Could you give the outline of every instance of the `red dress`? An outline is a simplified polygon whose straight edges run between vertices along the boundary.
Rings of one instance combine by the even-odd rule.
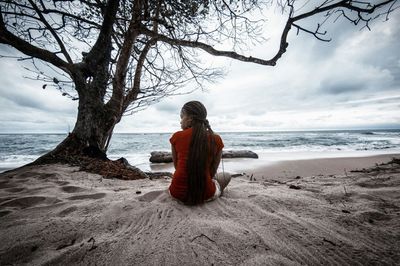
[[[172,196],[182,201],[185,201],[187,191],[188,187],[187,180],[187,170],[186,165],[188,157],[190,145],[192,134],[192,127],[187,129],[174,133],[170,139],[170,143],[174,146],[176,152],[177,158],[176,157],[177,163],[176,168],[169,190]],[[215,193],[216,188],[211,176],[210,169],[209,165],[206,170],[205,196],[204,200],[211,198]],[[216,147],[215,151],[217,155],[222,149],[224,145],[220,136],[215,134],[214,135]]]

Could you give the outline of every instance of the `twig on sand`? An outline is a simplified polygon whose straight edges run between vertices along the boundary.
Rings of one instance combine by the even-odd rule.
[[[56,250],[60,250],[70,246],[73,246],[75,243],[76,239],[72,239],[70,243],[69,244],[65,244],[59,245],[56,249]]]
[[[334,246],[337,246],[337,244],[325,238],[323,238],[323,241],[329,243]]]
[[[88,251],[90,251],[98,247],[95,245],[95,239],[92,237],[86,242],[90,243],[88,242],[92,242],[92,246],[91,247]]]
[[[191,247],[193,252],[194,252],[195,256],[198,257],[198,256],[197,252],[192,248],[194,247]]]
[[[289,184],[289,188],[291,189],[295,189],[298,190],[302,188],[300,186],[291,184],[290,186]]]
[[[348,194],[344,183],[343,186],[345,192],[345,196],[349,195]]]
[[[88,252],[89,252],[97,248],[97,245],[95,245],[95,240],[92,236],[87,242],[89,243],[92,242],[92,247],[91,245],[90,249],[86,250],[84,255],[81,258],[81,263],[84,260]],[[83,242],[81,245],[82,247]]]
[[[210,241],[215,243],[215,241],[214,240],[210,238],[206,235],[202,233],[202,234],[199,235],[193,238],[191,241],[192,242],[196,239],[201,237],[204,236],[205,237]]]
[[[343,182],[344,193],[345,191],[345,196],[349,195],[348,194],[344,183]],[[348,175],[346,169],[347,168],[344,168],[344,172],[347,179]]]

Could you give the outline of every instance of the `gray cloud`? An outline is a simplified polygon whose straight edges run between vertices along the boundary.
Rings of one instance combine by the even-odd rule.
[[[368,88],[368,84],[359,80],[347,79],[349,80],[336,80],[328,79],[322,81],[320,87],[320,91],[330,94],[342,94],[346,93],[349,94]]]
[[[46,109],[44,108],[43,107],[43,102],[40,101],[40,100],[28,95],[27,95],[7,94],[2,97],[14,103],[15,104],[23,107],[41,109]]]
[[[192,94],[168,98],[138,114],[124,118],[116,128],[116,132],[171,132],[179,129],[179,111],[184,103],[191,100],[199,100],[206,105],[212,127],[217,131],[263,130],[359,127],[400,127],[400,115],[398,102],[400,98],[400,55],[397,50],[400,39],[400,12],[395,12],[387,23],[373,23],[371,32],[364,30],[360,31],[346,22],[339,22],[328,26],[328,34],[334,39],[328,43],[318,41],[308,34],[300,33],[297,37],[294,30],[290,35],[289,48],[275,67],[268,67],[220,58],[210,57],[210,61],[215,61],[217,65],[224,66],[229,73],[215,84],[208,85],[207,92],[196,91]],[[0,72],[7,73],[0,76],[0,110],[2,114],[0,121],[0,127],[16,131],[55,131],[64,132],[74,124],[76,113],[76,103],[64,98],[54,89],[41,90],[41,82],[33,82],[20,77],[24,74],[19,62],[2,58],[0,62]],[[276,51],[278,40],[271,37],[272,40],[246,52],[252,55],[267,58]],[[271,21],[268,33],[279,38],[279,28]],[[8,53],[13,50],[0,44],[0,54]],[[314,26],[316,21],[310,21]]]
[[[177,104],[173,102],[169,101],[163,101],[155,105],[155,109],[161,112],[170,113],[175,113],[173,114],[179,113],[181,106],[177,106]]]
[[[61,92],[52,87],[47,86],[47,89],[42,89],[43,82],[41,81],[24,78],[24,76],[30,75],[22,66],[25,66],[25,62],[21,67],[21,64],[14,59],[5,58],[1,60],[0,67],[0,73],[8,73],[5,75],[1,75],[0,80],[0,98],[9,101],[15,105],[26,108],[33,108],[42,111],[65,114],[63,113],[76,114],[77,103],[65,97],[61,96]]]
[[[400,92],[399,90],[398,95],[389,96],[385,97],[372,98],[363,100],[359,100],[349,101],[344,104],[346,104],[359,105],[375,103],[376,104],[397,103],[399,103],[400,101]]]

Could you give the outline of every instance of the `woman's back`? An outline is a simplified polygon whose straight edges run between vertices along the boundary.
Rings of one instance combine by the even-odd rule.
[[[174,174],[172,182],[169,188],[171,195],[176,198],[184,202],[187,200],[188,186],[188,175],[187,162],[189,155],[191,142],[192,138],[193,130],[192,128],[188,128],[177,132],[171,137],[170,141],[175,150],[176,156],[176,170]],[[209,134],[214,138],[214,141],[209,141],[209,143],[205,143],[202,145],[211,145],[212,142],[215,146],[212,150],[214,154],[208,154],[209,158],[205,167],[205,185],[203,201],[212,198],[215,192],[216,188],[211,176],[213,156],[217,156],[221,151],[224,145],[220,136],[212,133]]]

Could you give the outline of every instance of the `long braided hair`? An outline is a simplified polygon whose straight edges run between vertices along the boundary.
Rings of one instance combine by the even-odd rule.
[[[196,205],[204,202],[206,179],[206,171],[212,161],[209,156],[215,155],[215,143],[214,134],[207,119],[207,111],[203,104],[198,101],[189,101],[182,108],[182,113],[183,113],[192,119],[191,125],[192,129],[192,135],[188,157],[186,166],[188,174],[188,189],[185,203],[189,205]]]

